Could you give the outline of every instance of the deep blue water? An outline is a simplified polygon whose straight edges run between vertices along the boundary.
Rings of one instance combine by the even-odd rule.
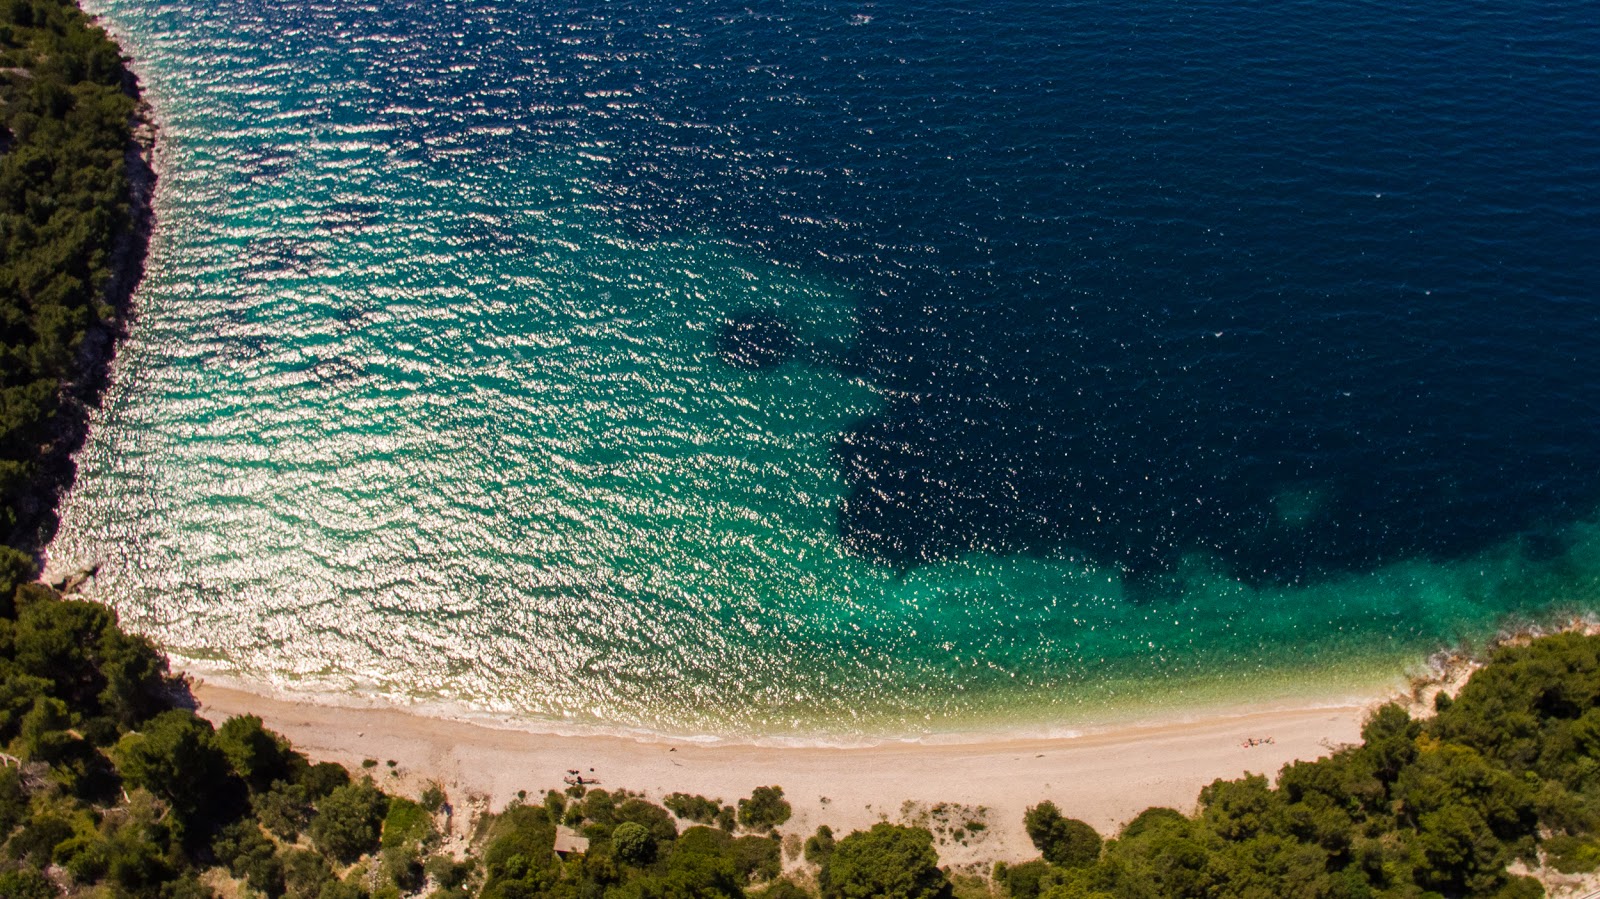
[[[100,594],[176,651],[252,677],[457,701],[473,707],[650,729],[839,734],[1048,722],[1140,692],[1254,684],[1266,671],[1381,655],[1390,664],[1516,621],[1600,606],[1600,419],[1594,356],[1600,311],[1600,6],[1578,2],[902,3],[610,3],[101,0],[107,23],[126,40],[165,125],[162,220],[135,331],[53,551],[59,565],[103,563]]]
[[[1292,583],[1405,557],[1456,558],[1517,534],[1530,537],[1593,508],[1600,463],[1593,347],[1600,325],[1600,9],[1581,3],[1378,4],[1375,3],[771,4],[763,14],[693,7],[681,19],[645,4],[572,20],[573,29],[603,29],[620,63],[591,74],[596,88],[650,86],[638,109],[593,116],[597,137],[618,147],[607,212],[654,236],[689,227],[714,228],[791,265],[820,268],[858,288],[863,299],[861,343],[851,360],[888,393],[888,408],[843,436],[837,453],[851,490],[838,526],[854,551],[903,567],[976,549],[1051,553],[1072,546],[1149,578],[1171,570],[1183,552],[1214,553],[1240,578]],[[709,148],[662,123],[664,110],[726,136]],[[1279,526],[1292,502],[1297,527]]]

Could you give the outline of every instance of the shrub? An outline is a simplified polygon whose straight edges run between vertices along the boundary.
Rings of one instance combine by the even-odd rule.
[[[435,855],[427,860],[424,867],[426,875],[446,891],[463,885],[471,875],[473,868],[472,862],[458,862],[446,855]]]
[[[436,781],[431,781],[421,793],[417,801],[429,814],[437,814],[445,805],[447,798],[442,786]]]
[[[997,878],[1002,881],[1008,895],[1014,899],[1038,899],[1042,880],[1050,869],[1048,864],[1041,860],[1007,866]]]
[[[276,781],[287,776],[289,750],[282,738],[264,728],[262,719],[253,715],[230,717],[216,732],[216,744],[227,758],[235,773],[255,792],[265,791]]]
[[[343,767],[333,763],[325,762],[307,767],[298,774],[296,782],[305,788],[309,799],[314,802],[327,796],[337,789],[352,783],[349,774]]]
[[[434,834],[431,816],[421,805],[401,797],[394,797],[389,800],[388,809],[382,825],[381,844],[383,848],[388,849],[409,845],[420,846],[430,841]]]
[[[823,899],[949,899],[953,891],[949,879],[939,868],[932,835],[928,830],[881,823],[864,832],[855,832],[840,840],[822,870],[819,880]]]
[[[326,859],[318,853],[300,849],[289,849],[282,855],[282,866],[285,895],[291,899],[319,899],[324,889],[335,880],[334,874]]]
[[[756,831],[768,831],[786,822],[791,817],[792,809],[789,803],[785,800],[782,788],[778,786],[757,787],[748,799],[741,799],[738,803],[738,822],[745,828]]]
[[[341,862],[348,863],[377,848],[380,834],[380,826],[387,807],[387,798],[372,783],[369,778],[361,782],[339,787],[319,802],[310,826],[310,834],[313,842],[320,851]]]
[[[638,866],[647,865],[655,859],[657,848],[656,840],[648,829],[642,825],[631,821],[626,821],[616,826],[611,835],[612,848],[616,858],[626,863]]]
[[[777,877],[781,872],[781,847],[777,840],[764,836],[746,836],[734,839],[732,845],[735,855],[735,864],[747,881],[764,881]]]
[[[833,832],[827,825],[821,825],[812,837],[807,838],[804,845],[804,856],[807,861],[819,866],[825,863],[835,846],[835,840]]]
[[[54,885],[38,871],[26,869],[17,871],[0,872],[0,895],[12,899],[56,899],[58,893]]]
[[[1076,867],[1091,864],[1099,857],[1102,843],[1101,836],[1085,822],[1063,817],[1053,802],[1046,801],[1026,810],[1024,818],[1025,829],[1033,843],[1050,863],[1066,867]]]
[[[253,889],[274,898],[284,893],[284,873],[281,860],[277,857],[274,845],[253,821],[240,821],[226,827],[214,840],[212,846],[217,859],[224,864],[234,876],[242,879]]]
[[[269,791],[256,795],[252,800],[252,808],[261,824],[278,838],[292,843],[310,822],[312,807],[308,792],[304,785],[280,782],[274,784]]]
[[[662,804],[677,817],[705,825],[715,824],[721,801],[709,799],[704,796],[675,792],[666,797]]]
[[[787,879],[778,879],[758,893],[750,894],[753,899],[812,899],[806,891]]]
[[[211,725],[187,710],[171,710],[160,714],[148,723],[142,733],[129,734],[118,745],[116,753],[121,774],[129,785],[143,787],[169,804],[181,827],[189,830],[191,839],[202,837],[243,810],[244,789],[217,743]]]

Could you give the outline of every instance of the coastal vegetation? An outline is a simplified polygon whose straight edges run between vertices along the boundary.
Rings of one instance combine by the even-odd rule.
[[[111,291],[119,251],[134,225],[127,155],[136,105],[118,47],[69,0],[6,0],[0,7],[0,537],[0,564],[17,571],[53,528],[54,490],[50,459],[64,460],[73,438],[62,417],[71,408],[73,389],[96,378],[118,313]]]
[[[1357,745],[1265,775],[1215,781],[1199,794],[1194,813],[1158,807],[1137,815],[1108,840],[1048,799],[1030,808],[1021,823],[1041,856],[979,877],[941,867],[934,834],[925,827],[889,822],[837,837],[829,828],[781,839],[792,810],[778,785],[761,787],[734,803],[675,792],[658,805],[640,794],[574,784],[456,826],[449,797],[435,784],[414,799],[385,792],[371,774],[312,762],[250,715],[215,724],[196,714],[183,684],[149,640],[123,632],[113,611],[31,580],[37,479],[70,383],[84,375],[84,340],[117,313],[107,301],[116,243],[132,224],[126,155],[134,106],[117,48],[65,0],[11,0],[0,6],[0,523],[14,535],[0,561],[0,897],[387,899],[592,899],[707,897],[939,899],[979,895],[1037,899],[1127,899],[1302,896],[1331,898],[1540,897],[1545,890],[1530,870],[1587,871],[1600,867],[1600,638],[1565,634],[1501,648],[1455,697],[1442,695],[1425,720],[1394,704],[1373,713]],[[789,344],[761,334],[767,356]]]
[[[1018,899],[1154,899],[1158,897],[1489,897],[1515,899],[1545,895],[1532,870],[1588,871],[1600,865],[1600,638],[1568,633],[1502,648],[1453,698],[1440,694],[1434,715],[1418,720],[1397,704],[1379,708],[1364,726],[1362,743],[1276,773],[1216,781],[1199,793],[1194,814],[1159,807],[1140,813],[1107,840],[1052,801],[1039,801],[1021,822],[1042,857],[1020,864],[996,864],[988,877],[941,868],[935,836],[926,827],[889,822],[838,837],[826,827],[781,839],[790,810],[779,786],[762,787],[735,803],[673,793],[660,805],[639,794],[575,784],[457,826],[448,796],[433,784],[414,800],[385,792],[370,775],[310,761],[252,716],[234,717],[217,726],[191,711],[184,688],[154,645],[121,629],[112,611],[25,579],[25,571],[0,584],[0,897],[69,896],[193,899],[225,895],[301,899],[533,899],[537,897],[743,897],[846,899],[1008,896]]]

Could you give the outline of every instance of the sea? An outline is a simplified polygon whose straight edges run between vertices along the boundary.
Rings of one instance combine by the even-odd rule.
[[[134,320],[48,552],[51,572],[95,571],[86,588],[190,670],[285,692],[495,718],[535,729],[826,744],[1075,732],[1140,717],[1362,696],[1418,672],[1431,655],[1600,612],[1600,7],[1589,0],[921,0],[614,0],[91,0],[88,7],[124,45],[159,124],[157,226]]]

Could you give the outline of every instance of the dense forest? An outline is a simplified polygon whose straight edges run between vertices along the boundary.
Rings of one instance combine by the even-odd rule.
[[[312,763],[250,716],[215,725],[194,714],[187,692],[149,641],[123,632],[111,610],[32,581],[40,466],[61,440],[57,418],[93,365],[84,344],[119,315],[111,294],[117,248],[134,227],[127,152],[135,103],[118,49],[75,6],[62,0],[0,0],[0,507],[0,525],[15,536],[0,558],[0,898],[58,897],[373,899],[766,897],[838,899],[1005,896],[1021,899],[1157,899],[1161,897],[1537,897],[1544,888],[1521,870],[1589,871],[1600,863],[1600,639],[1567,633],[1501,649],[1454,698],[1440,695],[1434,716],[1417,721],[1398,705],[1377,710],[1358,745],[1263,776],[1215,782],[1199,794],[1196,813],[1150,808],[1109,841],[1047,800],[1028,810],[1023,823],[1042,858],[977,876],[942,870],[931,831],[887,822],[850,835],[782,833],[791,812],[780,787],[764,787],[734,804],[675,793],[658,804],[640,795],[574,785],[456,825],[449,797],[435,785],[414,799],[385,793],[368,772]]]
[[[82,434],[81,400],[102,375],[119,310],[116,272],[138,266],[130,241],[137,232],[128,155],[137,104],[118,47],[69,0],[0,0],[0,538],[0,564],[16,566],[35,551],[54,527],[53,510],[69,456]]]

